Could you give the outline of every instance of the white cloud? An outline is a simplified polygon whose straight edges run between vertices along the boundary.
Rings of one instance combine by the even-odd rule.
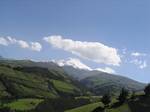
[[[8,36],[7,39],[8,39],[8,43],[11,44],[17,44],[22,48],[29,48],[30,47],[28,43],[27,42],[22,40],[18,40],[14,38]]]
[[[17,43],[18,39],[17,41],[16,39],[9,36],[5,38],[8,39],[9,44],[13,44]]]
[[[91,71],[95,70],[104,72],[109,73],[116,73],[114,69],[113,71],[113,69],[109,67],[101,68],[97,68],[93,69],[90,67],[81,62],[79,59],[75,58],[70,58],[66,60],[62,59],[63,60],[52,60],[52,62],[56,63],[60,66],[71,66],[75,68],[87,70]]]
[[[131,56],[138,57],[142,56],[146,56],[146,54],[144,53],[135,52],[131,53]]]
[[[40,43],[36,42],[31,42],[31,49],[37,51],[41,51],[42,47]]]
[[[17,42],[19,46],[20,45],[21,48],[29,48],[30,47],[28,43],[22,40],[18,40]]]
[[[60,66],[65,66],[65,65],[69,66],[73,66],[75,68],[89,70],[93,70],[91,68],[84,64],[78,59],[74,58],[70,58],[67,60],[56,60],[58,61],[54,60],[52,61],[56,63]]]
[[[94,70],[96,70],[108,73],[115,73],[117,72],[113,69],[109,67],[104,67],[106,68],[98,68]]]
[[[0,37],[0,45],[8,46],[9,45],[13,45],[14,44],[20,46],[18,47],[29,49],[35,51],[40,51],[42,48],[41,44],[37,42],[27,42],[23,40],[19,40],[11,37],[9,36],[5,38],[4,37]]]
[[[71,53],[81,57],[84,58],[91,60],[98,63],[103,63],[103,64],[119,66],[121,62],[120,56],[119,55],[117,51],[117,49],[110,47],[98,42],[88,42],[76,41],[69,39],[63,39],[62,36],[57,36],[53,35],[55,36],[44,37],[44,40],[49,43],[54,47],[65,50],[66,51],[71,52]]]
[[[144,61],[137,59],[132,60],[130,63],[132,63],[136,65],[141,69],[143,69],[147,67],[147,61],[144,60]]]
[[[1,37],[0,38],[0,45],[2,45],[7,46],[8,44],[8,42],[5,38]]]

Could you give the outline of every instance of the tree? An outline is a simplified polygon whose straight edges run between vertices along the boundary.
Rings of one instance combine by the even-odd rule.
[[[118,99],[121,104],[125,102],[127,99],[129,93],[128,90],[127,90],[124,88],[122,88],[122,89],[118,98]]]
[[[15,112],[13,111],[8,107],[2,107],[1,109],[0,107],[0,112]]]
[[[135,91],[133,91],[131,97],[131,98],[133,101],[136,97]]]
[[[145,87],[144,91],[146,96],[149,96],[150,94],[150,84],[149,84]]]
[[[102,102],[105,106],[105,107],[109,106],[109,103],[111,103],[111,96],[109,94],[105,94],[102,98],[101,102],[102,100]]]

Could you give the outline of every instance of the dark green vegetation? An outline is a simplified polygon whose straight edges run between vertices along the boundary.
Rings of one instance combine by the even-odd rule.
[[[120,104],[123,104],[126,100],[129,94],[128,90],[127,90],[123,88],[120,93],[119,97],[118,98]]]
[[[73,109],[71,108],[79,107],[83,105],[89,104],[91,102],[87,99],[81,99],[67,98],[60,98],[56,99],[52,99],[46,100],[42,102],[37,106],[36,111],[37,112],[64,112],[64,110]]]
[[[111,96],[109,94],[106,94],[102,97],[101,101],[106,107],[110,105],[108,104],[111,103]]]
[[[150,84],[149,84],[145,87],[144,91],[147,97],[148,96],[150,95]]]
[[[135,97],[134,98],[130,97],[126,98],[124,102],[125,103],[123,103],[118,100],[112,100],[112,101],[109,106],[106,106],[100,102],[96,103],[94,103],[86,105],[76,108],[66,111],[64,112],[150,112],[150,96],[144,95],[145,94],[138,95],[140,94],[135,94]],[[114,99],[118,99],[117,97]],[[122,94],[122,93],[123,92],[119,93]]]
[[[136,108],[130,108],[137,105],[142,108],[149,109],[149,105],[147,105],[149,102],[149,88],[144,90],[147,91],[146,97],[141,95],[132,95],[132,101],[126,96],[123,103],[119,105],[117,104],[119,93],[122,99],[124,94],[121,96],[120,92],[123,87],[130,91],[138,91],[143,90],[145,85],[127,78],[115,75],[97,71],[91,71],[81,70],[69,67],[71,69],[68,70],[58,66],[57,64],[50,62],[35,62],[28,60],[12,60],[4,59],[0,56],[0,112],[11,112],[8,110],[13,110],[13,112],[65,112],[63,111],[72,112],[90,112],[97,108],[102,110],[106,108],[105,110],[109,112],[124,112],[123,110],[126,110],[125,112],[131,112],[127,110],[129,110],[138,109]],[[107,93],[111,93],[112,97],[104,97],[104,95],[102,100],[102,95]],[[76,78],[80,75],[83,78]],[[75,77],[72,77],[74,73]],[[71,73],[72,69],[74,71]],[[144,105],[145,107],[141,107]]]

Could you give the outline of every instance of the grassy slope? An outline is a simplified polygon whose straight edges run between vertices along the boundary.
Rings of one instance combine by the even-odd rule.
[[[91,112],[96,108],[100,106],[104,106],[103,105],[102,103],[92,103],[94,104],[90,104],[76,108],[71,110],[65,111],[66,112]],[[111,109],[107,109],[106,112],[131,112],[129,106],[126,104],[125,104],[121,106],[120,107]]]
[[[0,65],[0,98],[7,96],[14,95],[18,97],[39,97],[37,98],[47,97],[52,98],[57,97],[59,96],[59,92],[61,92],[69,94],[75,94],[80,92],[80,89],[73,83],[71,79],[62,72],[55,70],[49,70],[46,68],[35,67],[31,68],[30,67],[26,68],[23,67],[23,70],[21,67],[21,70],[17,70],[7,66]]]
[[[12,95],[14,95],[18,97],[29,97],[27,96],[42,97],[44,96],[49,97],[56,97],[55,92],[49,90],[47,82],[42,78],[36,76],[36,74],[29,73],[25,73],[18,71],[14,70],[10,68],[0,66],[0,73],[1,83],[4,83],[1,85],[5,87],[5,89],[3,89],[6,92]],[[0,91],[3,92],[4,92],[4,91]]]
[[[143,84],[128,78],[116,75],[105,73],[103,73],[99,72],[101,73],[96,74],[98,73],[91,75],[91,76],[81,80],[81,82],[91,89],[94,90],[92,91],[98,95],[100,95],[98,94],[102,95],[108,92],[109,91],[114,94],[120,93],[119,92],[121,89],[122,88],[124,87],[130,90],[142,90],[144,88],[145,84]]]
[[[27,66],[20,65],[19,64],[19,69],[15,67],[18,67],[18,64],[14,61],[13,60],[13,64],[8,65],[9,61],[7,61],[8,63],[3,62],[5,63],[1,64],[0,62],[0,100],[3,99],[4,105],[5,107],[9,107],[13,110],[28,110],[33,109],[41,102],[43,98],[50,98],[63,97],[62,95],[68,94],[65,96],[78,94],[81,92],[78,86],[65,74],[63,70],[52,65],[53,66],[52,68],[49,64],[49,69],[47,68],[33,66],[37,64],[34,63],[34,64],[30,62],[29,64],[33,65],[28,67],[28,63],[24,62]],[[5,98],[9,98],[8,97],[14,98],[14,97],[18,99],[9,101],[9,103],[5,101]],[[22,64],[20,61],[18,62]],[[11,66],[10,65],[13,65],[13,67]]]
[[[10,102],[10,103],[5,104],[6,107],[10,107],[10,109],[15,110],[27,110],[34,109],[39,103],[43,101],[42,99],[18,99],[18,100]]]
[[[75,91],[79,91],[79,89],[70,83],[69,82],[65,82],[58,80],[51,80],[55,88],[59,91],[70,93],[74,93]]]
[[[72,109],[64,112],[90,112],[96,108],[103,105],[102,104],[101,102],[97,103],[94,103],[86,105],[73,109]]]
[[[124,104],[119,107],[110,109],[105,110],[107,111],[105,112],[131,112],[130,108],[129,108],[128,104]]]

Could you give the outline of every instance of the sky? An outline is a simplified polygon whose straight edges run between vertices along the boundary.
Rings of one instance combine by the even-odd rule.
[[[58,63],[60,66],[64,65],[73,65],[83,69],[94,70],[99,70],[124,76],[131,78],[138,81],[147,83],[150,82],[150,21],[150,0],[0,0],[0,55],[4,57],[18,59],[29,59],[43,61],[47,61],[51,60]]]

